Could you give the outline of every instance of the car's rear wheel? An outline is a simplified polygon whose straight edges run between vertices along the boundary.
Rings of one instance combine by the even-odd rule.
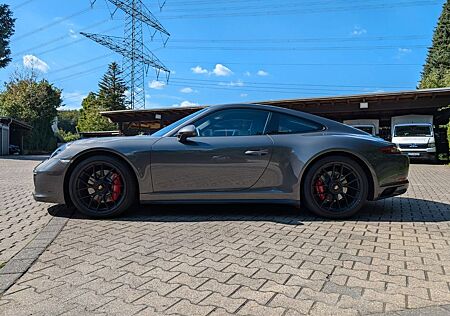
[[[343,156],[330,156],[319,160],[312,165],[308,170],[303,183],[303,192],[302,197],[304,205],[311,211],[317,215],[323,217],[336,219],[349,217],[357,213],[367,201],[368,191],[368,180],[364,171],[356,161],[350,158]]]
[[[74,206],[82,213],[91,217],[104,218],[118,216],[129,208],[135,200],[136,192],[136,187],[129,167],[121,161],[112,157],[104,156],[91,156],[77,164],[70,176],[69,183],[69,193]]]

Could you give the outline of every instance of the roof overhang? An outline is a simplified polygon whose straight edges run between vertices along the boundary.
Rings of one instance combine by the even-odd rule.
[[[393,116],[409,114],[413,113],[418,114],[433,114],[437,116],[442,117],[442,121],[448,120],[448,109],[442,111],[442,109],[450,104],[450,87],[448,88],[428,89],[393,92],[380,92],[364,94],[327,97],[303,98],[254,102],[253,103],[276,106],[298,110],[339,120],[365,117],[366,118],[378,118],[382,116]],[[112,111],[101,112],[102,115],[117,123],[139,121],[152,121],[157,120],[168,121],[172,121],[188,115],[205,107],[204,105],[197,107],[163,108],[156,109]]]
[[[30,131],[32,130],[32,126],[24,122],[14,119],[7,117],[0,117],[0,123],[16,129],[22,129],[20,130]]]

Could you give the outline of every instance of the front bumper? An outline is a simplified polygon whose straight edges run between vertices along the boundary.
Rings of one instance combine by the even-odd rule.
[[[70,162],[54,158],[45,161],[36,167],[33,172],[35,189],[33,195],[34,199],[39,202],[65,204],[64,191],[64,175]]]

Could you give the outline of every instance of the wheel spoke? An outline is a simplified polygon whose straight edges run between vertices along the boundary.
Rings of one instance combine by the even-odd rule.
[[[363,191],[361,187],[361,176],[354,170],[352,166],[344,162],[332,162],[322,166],[315,174],[313,177],[314,181],[311,185],[312,197],[319,208],[329,211],[336,212],[340,212],[352,208],[358,202]]]
[[[94,212],[107,212],[117,207],[121,202],[124,197],[124,193],[125,183],[121,180],[123,177],[120,171],[108,163],[94,163],[89,165],[83,170],[81,170],[75,183],[75,189],[74,191],[80,202],[88,209]]]

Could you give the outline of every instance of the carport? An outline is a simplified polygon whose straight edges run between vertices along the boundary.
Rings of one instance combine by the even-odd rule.
[[[21,152],[23,153],[23,141],[25,134],[31,131],[32,127],[26,123],[7,117],[0,117],[0,156],[9,154],[9,145],[15,145],[19,147]]]
[[[393,92],[329,97],[291,99],[254,102],[255,103],[277,106],[306,112],[339,121],[355,119],[380,119],[380,136],[386,139],[390,139],[390,125],[391,117],[410,114],[424,114],[433,115],[436,129],[436,139],[439,153],[448,153],[448,146],[446,125],[449,121],[450,113],[450,88],[430,89]],[[103,115],[119,125],[120,133],[124,135],[135,135],[140,133],[149,134],[204,107],[187,107],[185,108],[170,108],[139,110],[129,110],[102,112]]]

